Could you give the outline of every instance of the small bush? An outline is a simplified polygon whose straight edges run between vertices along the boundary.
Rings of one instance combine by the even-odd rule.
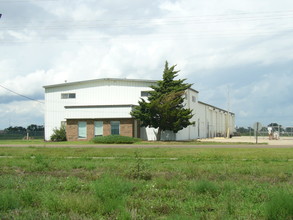
[[[140,141],[140,139],[126,136],[114,135],[110,135],[108,136],[98,136],[92,139],[93,144],[94,143],[107,144],[132,144]]]
[[[128,176],[131,178],[136,179],[150,180],[152,179],[152,175],[148,168],[147,164],[146,164],[137,152],[135,152],[135,162],[132,166],[128,172]]]
[[[64,141],[68,140],[66,138],[66,130],[65,125],[61,125],[60,129],[55,128],[54,130],[53,128],[53,134],[52,134],[50,139],[52,140],[50,141]]]
[[[282,191],[274,195],[271,200],[267,203],[266,208],[266,215],[267,219],[271,220],[288,219],[293,219],[293,196],[289,194]]]

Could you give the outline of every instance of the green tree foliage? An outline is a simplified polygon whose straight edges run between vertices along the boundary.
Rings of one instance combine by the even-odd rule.
[[[66,135],[66,129],[64,125],[62,125],[59,129],[55,128],[54,130],[53,128],[53,134],[51,136],[51,141],[65,141],[67,140]]]
[[[191,87],[191,84],[184,83],[185,79],[181,79],[177,80],[173,79],[178,76],[178,71],[174,71],[176,65],[169,68],[168,66],[168,62],[165,62],[165,68],[163,74],[163,80],[158,81],[156,85],[150,87],[154,90],[149,93],[148,100],[141,99],[138,106],[134,108],[134,110],[130,113],[133,117],[141,121],[141,126],[158,128],[157,140],[161,140],[161,132],[167,130],[172,131],[175,133],[192,124],[189,120],[192,118],[192,110],[184,107],[184,98],[185,91]]]
[[[282,127],[283,126],[277,123],[271,123],[267,126],[270,127],[272,127],[274,131],[284,131],[286,130]]]
[[[4,132],[7,133],[26,133],[28,131],[44,131],[44,127],[42,125],[38,125],[32,124],[30,125],[26,128],[19,126],[12,127],[12,126],[9,127],[4,129]]]
[[[44,126],[40,125],[32,124],[28,126],[27,129],[27,130],[32,131],[44,131]]]
[[[10,126],[10,127],[4,129],[4,132],[8,134],[21,133],[21,134],[24,133],[22,134],[26,133],[26,129],[25,128],[20,126],[16,126],[14,127]]]

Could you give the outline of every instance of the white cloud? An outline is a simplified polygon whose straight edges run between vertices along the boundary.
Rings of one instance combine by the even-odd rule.
[[[225,108],[226,104],[227,85],[231,86],[231,100],[237,120],[241,125],[250,125],[257,117],[262,117],[264,121],[281,119],[283,124],[288,122],[277,114],[283,109],[285,115],[292,118],[292,101],[290,88],[292,84],[292,68],[289,64],[293,61],[292,32],[292,12],[288,11],[293,5],[292,0],[268,1],[235,1],[229,0],[219,1],[215,0],[209,1],[174,0],[164,1],[139,1],[131,3],[124,0],[114,2],[108,1],[33,1],[24,12],[15,13],[15,9],[7,2],[4,6],[14,17],[5,18],[5,12],[1,19],[4,29],[0,36],[3,43],[0,47],[0,75],[2,80],[0,84],[28,96],[40,96],[43,92],[43,85],[89,79],[109,77],[160,79],[166,59],[172,65],[177,64],[180,78],[188,78],[189,82],[195,84],[194,88],[200,91],[200,100]],[[2,106],[10,116],[23,114],[15,109],[16,101],[12,108]],[[10,92],[0,89],[0,100],[11,96]]]
[[[94,7],[93,8],[83,2],[78,2],[80,3],[76,4],[73,2],[68,3],[70,4],[66,4],[66,8],[61,2],[59,6],[60,7],[48,7],[48,11],[54,15],[55,15],[60,18],[72,19],[78,21],[83,20],[87,20],[96,19],[100,17],[105,13],[105,10]]]
[[[6,128],[10,126],[21,126],[26,127],[31,124],[36,124],[41,125],[43,124],[44,104],[32,101],[16,101],[18,102],[14,102],[7,104],[0,104],[0,112],[1,128]]]
[[[42,86],[45,75],[45,71],[37,71],[24,76],[23,75],[19,75],[12,79],[9,79],[3,82],[2,85],[7,88],[17,93],[24,95],[32,96],[37,93],[42,93]],[[11,96],[11,95],[15,96],[15,94],[3,89],[0,90],[0,95],[7,95]]]

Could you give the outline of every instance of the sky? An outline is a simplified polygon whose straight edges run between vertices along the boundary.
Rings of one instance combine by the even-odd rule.
[[[178,79],[185,79],[198,91],[200,101],[231,111],[236,114],[236,126],[248,127],[259,121],[264,127],[273,122],[280,124],[284,127],[293,125],[293,0],[241,0],[152,0],[98,0],[0,0],[0,70],[0,130],[12,126],[21,126],[26,127],[31,124],[44,125],[44,85],[103,78],[161,79],[165,61],[179,69]]]

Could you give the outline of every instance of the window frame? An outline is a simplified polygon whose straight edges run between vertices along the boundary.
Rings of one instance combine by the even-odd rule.
[[[111,135],[120,135],[120,121],[111,121],[110,123],[110,127]],[[119,133],[115,132],[114,131],[117,130],[117,128],[115,128],[115,130],[114,130],[113,126],[117,126],[118,125],[118,132]]]
[[[141,97],[149,97],[150,95],[150,91],[141,91]]]
[[[86,139],[87,137],[87,122],[85,121],[78,121],[78,139]],[[84,132],[84,136],[81,136],[81,134],[83,134]],[[86,126],[81,126],[81,124],[85,125]],[[82,130],[83,129],[85,130]]]
[[[104,131],[103,133],[104,125],[103,121],[94,121],[94,135],[95,137],[99,136],[103,136],[104,134],[103,135]],[[101,128],[101,132],[98,133],[97,130],[98,127],[96,125],[99,123],[101,125],[100,130]]]
[[[76,97],[76,93],[61,93],[61,99],[75,99]]]

